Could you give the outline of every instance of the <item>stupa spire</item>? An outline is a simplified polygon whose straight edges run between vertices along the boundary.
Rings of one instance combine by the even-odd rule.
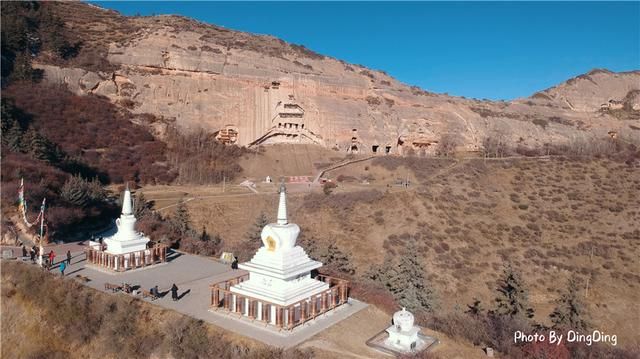
[[[133,213],[132,208],[132,202],[131,193],[129,188],[128,183],[127,183],[123,198],[122,214],[125,215],[130,215]]]
[[[277,217],[277,224],[281,225],[285,225],[288,224],[287,212],[286,201],[286,189],[283,181],[281,184],[279,193],[280,193],[278,210]]]

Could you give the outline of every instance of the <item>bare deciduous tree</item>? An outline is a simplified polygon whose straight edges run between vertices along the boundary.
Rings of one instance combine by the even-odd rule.
[[[444,157],[448,157],[454,154],[457,147],[460,143],[460,137],[454,134],[450,133],[445,133],[441,138],[436,149],[436,155]]]

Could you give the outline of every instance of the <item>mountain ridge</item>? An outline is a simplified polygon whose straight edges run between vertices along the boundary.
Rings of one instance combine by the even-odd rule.
[[[578,136],[600,138],[612,130],[624,136],[638,137],[638,132],[624,118],[633,118],[639,102],[637,96],[630,99],[629,113],[618,117],[600,109],[610,101],[621,101],[640,87],[640,71],[615,73],[608,70],[596,69],[524,98],[507,101],[487,101],[430,92],[401,82],[380,70],[374,70],[317,53],[301,45],[290,44],[270,35],[257,35],[224,28],[176,15],[141,17],[125,17],[109,10],[102,14],[84,4],[56,4],[58,12],[74,35],[85,43],[85,47],[104,57],[109,65],[103,69],[83,65],[78,59],[64,65],[41,62],[38,66],[44,70],[47,81],[63,83],[78,94],[100,94],[136,113],[149,113],[169,119],[178,127],[187,130],[200,128],[223,135],[223,140],[246,146],[276,143],[313,143],[340,151],[367,153],[436,153],[444,136],[454,136],[458,151],[480,151],[484,138],[500,136],[509,144],[537,148],[549,143],[565,143]],[[109,28],[108,34],[96,33]]]

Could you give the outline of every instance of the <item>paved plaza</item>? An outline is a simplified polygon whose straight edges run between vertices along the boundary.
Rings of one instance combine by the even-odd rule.
[[[352,299],[346,304],[290,331],[278,331],[257,321],[251,321],[236,314],[210,310],[211,294],[209,285],[247,273],[242,270],[232,270],[229,265],[220,263],[212,258],[171,251],[165,263],[120,273],[115,273],[86,264],[84,253],[81,246],[68,244],[63,246],[47,247],[45,253],[52,249],[56,252],[57,256],[51,272],[59,275],[57,264],[65,255],[67,249],[72,251],[73,258],[71,264],[65,271],[65,276],[70,279],[78,275],[88,278],[87,286],[104,291],[104,283],[119,284],[127,283],[142,290],[148,290],[156,284],[162,297],[156,300],[142,299],[148,302],[197,318],[238,334],[275,346],[286,348],[294,347],[329,327],[365,308],[368,304]],[[178,288],[179,301],[172,301],[170,287],[175,283]],[[112,295],[127,295],[122,292]]]

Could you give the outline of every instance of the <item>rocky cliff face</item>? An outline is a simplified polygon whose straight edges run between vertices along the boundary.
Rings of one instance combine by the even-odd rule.
[[[386,74],[317,54],[300,46],[288,44],[276,38],[233,31],[174,16],[126,17],[86,4],[58,4],[60,13],[69,28],[87,43],[87,48],[99,49],[110,65],[103,68],[82,65],[62,66],[40,62],[47,81],[64,84],[77,93],[102,95],[136,113],[149,113],[174,121],[178,127],[186,129],[202,128],[217,133],[220,141],[247,146],[282,142],[314,143],[341,151],[356,151],[362,153],[405,153],[408,149],[432,153],[446,134],[457,140],[458,150],[476,151],[481,147],[483,139],[489,136],[500,136],[509,142],[534,147],[566,141],[577,136],[606,136],[608,131],[640,137],[636,118],[639,110],[640,72],[614,73],[603,70],[595,70],[528,98],[505,102],[480,101],[430,93],[401,83]],[[614,115],[607,106],[619,102],[627,102],[625,116]]]

